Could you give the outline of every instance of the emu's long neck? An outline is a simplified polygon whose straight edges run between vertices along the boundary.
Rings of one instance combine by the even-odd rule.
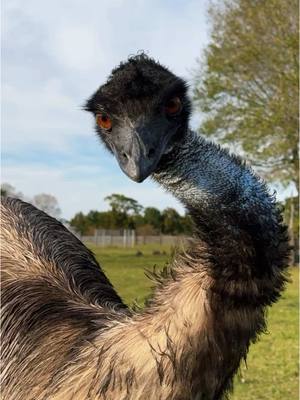
[[[213,263],[211,273],[215,278],[217,273],[218,279],[225,274],[227,279],[236,277],[239,271],[253,277],[268,276],[274,272],[274,268],[281,268],[287,251],[285,231],[281,224],[281,217],[274,203],[274,199],[269,194],[264,184],[238,159],[216,145],[207,141],[192,131],[188,131],[183,140],[164,161],[154,177],[162,186],[176,196],[185,206],[192,216],[199,237],[208,247],[207,251]]]
[[[184,138],[166,158],[162,164],[159,171],[154,175],[154,179],[181,201],[192,214],[198,226],[198,216],[204,225],[216,222],[221,223],[221,221],[210,220],[212,216],[226,218],[230,218],[232,224],[238,225],[243,220],[247,220],[251,214],[251,224],[257,223],[262,224],[266,221],[270,223],[270,218],[274,210],[273,201],[266,191],[265,187],[241,161],[216,145],[207,141],[192,131],[188,131]],[[262,221],[262,215],[266,218]]]

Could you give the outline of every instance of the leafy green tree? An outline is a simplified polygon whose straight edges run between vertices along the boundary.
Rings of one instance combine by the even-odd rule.
[[[76,229],[76,231],[83,235],[87,234],[90,226],[90,223],[85,215],[81,212],[80,212],[76,214],[75,215],[70,221],[70,225]]]
[[[297,0],[227,0],[215,2],[209,12],[212,25],[211,42],[207,49],[203,60],[199,61],[200,67],[196,75],[194,98],[205,115],[200,129],[205,135],[212,136],[220,142],[237,145],[267,179],[280,182],[285,185],[294,182],[299,194],[299,182],[297,178],[299,169],[298,138],[298,30],[299,7]]]
[[[152,225],[148,224],[143,224],[141,225],[136,227],[136,229],[137,235],[148,236],[155,236],[159,233],[157,231]]]
[[[125,196],[121,194],[113,194],[107,197],[103,200],[108,201],[112,211],[120,213],[128,214],[132,214],[134,215],[138,214],[142,211],[143,207],[134,199]]]
[[[88,221],[89,225],[96,229],[101,229],[99,228],[106,229],[111,229],[113,224],[112,219],[112,214],[109,210],[109,212],[100,212],[95,210],[91,210],[87,215],[86,217]]]
[[[161,213],[157,208],[151,207],[146,207],[144,211],[144,223],[152,226],[156,232],[161,232],[162,230],[162,225],[163,219]]]
[[[130,220],[131,220],[134,227],[133,229],[135,229],[145,224],[144,217],[142,214],[135,214],[137,215],[130,216]]]
[[[180,214],[174,209],[172,208],[167,208],[162,212],[163,224],[163,233],[170,234],[178,234],[183,232],[183,228]]]
[[[185,214],[185,215],[181,217],[181,224],[183,233],[188,236],[192,234],[193,232],[193,226],[192,219],[189,214]]]
[[[111,213],[111,228],[126,228],[133,229],[136,227],[136,223],[141,212],[143,208],[136,200],[125,196],[121,194],[113,194],[107,197],[103,200],[108,201],[111,209],[110,211]]]

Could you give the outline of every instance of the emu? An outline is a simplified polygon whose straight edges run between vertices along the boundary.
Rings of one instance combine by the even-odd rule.
[[[90,251],[60,223],[32,206],[16,199],[4,198],[1,205],[2,215],[2,400],[69,400],[74,399],[117,400],[216,400],[225,398],[232,388],[232,381],[242,359],[246,358],[249,347],[266,328],[265,308],[278,300],[287,279],[288,236],[277,206],[265,185],[244,162],[189,129],[190,103],[185,82],[154,60],[142,53],[120,64],[106,81],[87,102],[85,108],[94,115],[97,134],[106,147],[115,157],[124,173],[139,183],[149,176],[180,200],[193,219],[194,237],[187,249],[178,253],[169,267],[155,275],[156,287],[144,310],[134,312],[123,303]]]

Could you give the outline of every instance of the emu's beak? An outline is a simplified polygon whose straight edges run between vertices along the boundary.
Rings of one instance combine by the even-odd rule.
[[[122,132],[122,137],[119,137],[119,143],[115,143],[115,148],[114,152],[117,158],[119,164],[124,173],[135,182],[141,182],[154,172],[165,150],[168,139],[168,135],[161,134],[161,131],[156,124],[142,124],[140,125]]]

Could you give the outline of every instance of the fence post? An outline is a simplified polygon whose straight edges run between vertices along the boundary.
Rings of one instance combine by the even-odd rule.
[[[105,230],[102,230],[101,239],[101,243],[102,247],[105,247],[105,239],[106,235]]]
[[[131,231],[131,247],[133,248],[135,247],[136,239],[136,233],[134,229],[132,230]]]
[[[125,229],[123,229],[123,247],[127,247],[127,230]]]

